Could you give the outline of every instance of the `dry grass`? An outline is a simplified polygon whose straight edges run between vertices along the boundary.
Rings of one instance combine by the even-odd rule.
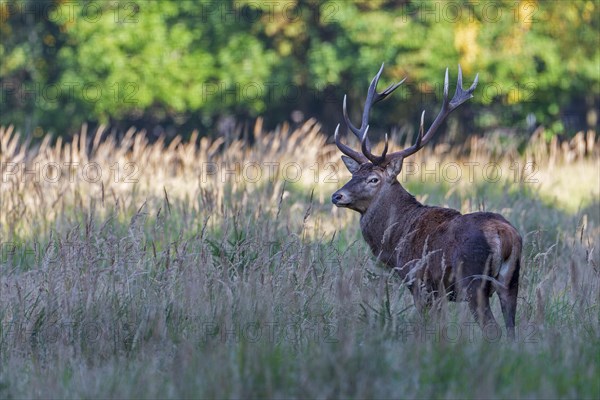
[[[454,206],[466,212],[484,209],[502,212],[526,238],[519,304],[517,343],[508,343],[491,333],[480,334],[463,305],[443,304],[440,312],[424,319],[417,315],[403,286],[375,264],[361,238],[356,214],[330,206],[329,195],[348,175],[340,169],[336,147],[329,144],[313,120],[293,131],[285,127],[267,134],[257,125],[252,142],[197,139],[149,143],[142,133],[132,130],[118,140],[101,129],[89,138],[85,129],[70,143],[50,143],[49,137],[37,146],[28,146],[9,128],[0,128],[2,177],[0,215],[0,398],[63,397],[478,397],[598,398],[599,394],[600,296],[600,217],[598,213],[598,146],[593,132],[565,146],[541,141],[538,134],[520,156],[515,147],[499,153],[492,140],[469,140],[461,149],[440,145],[416,156],[412,170],[405,168],[401,180],[426,203]],[[527,182],[526,162],[536,162],[538,183]],[[483,176],[486,165],[496,162],[503,176]]]

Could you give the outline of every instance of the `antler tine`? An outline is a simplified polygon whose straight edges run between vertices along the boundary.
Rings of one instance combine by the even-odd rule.
[[[425,111],[423,111],[421,115],[419,132],[416,140],[414,144],[408,148],[398,152],[393,153],[388,156],[386,161],[385,155],[387,148],[387,133],[386,136],[386,146],[382,155],[383,158],[382,163],[387,164],[393,159],[402,157],[403,158],[411,155],[415,153],[422,148],[421,144],[423,139],[424,127],[424,121]]]
[[[468,88],[468,92],[472,94],[476,87],[477,87],[478,81],[478,73],[477,73],[473,83],[469,89]]]
[[[348,146],[342,143],[339,136],[339,132],[340,124],[338,124],[335,130],[334,135],[335,143],[342,153],[360,163],[364,163],[369,161],[364,155],[352,149]]]
[[[380,69],[370,83],[368,90],[362,115],[360,128],[357,128],[349,119],[347,107],[347,96],[344,96],[343,107],[343,113],[344,119],[348,127],[362,143],[364,136],[368,124],[371,106],[376,103],[384,99],[400,86],[407,79],[405,78],[397,83],[389,85],[385,90],[380,93],[376,92],[377,85],[384,69],[384,63],[382,63]],[[371,154],[371,146],[368,137],[365,140],[365,148],[369,154],[367,158],[376,157]],[[361,143],[361,148],[363,147]]]
[[[455,93],[452,99],[449,103],[450,108],[448,113],[452,111],[459,106],[468,100],[473,97],[473,92],[477,86],[478,82],[478,73],[476,76],[471,87],[467,90],[462,89],[462,70],[459,63],[458,68],[458,74],[457,85]]]
[[[376,88],[378,83],[384,67],[384,63],[382,63],[380,69],[371,82],[367,93],[367,97],[365,103],[365,105],[361,122],[361,129],[365,128],[368,121],[369,116],[371,107],[381,95],[378,93],[376,93]]]
[[[425,110],[423,110],[422,113],[420,123],[419,133],[415,145],[418,148],[420,145],[423,138],[424,130],[424,122]]]
[[[380,93],[376,93],[376,97],[373,103],[374,104],[384,99],[396,89],[401,85],[404,83],[407,78],[405,77],[399,82],[395,84],[390,84],[385,90]]]
[[[343,116],[346,123],[346,124],[349,128],[355,135],[360,140],[362,136],[359,129],[354,126],[350,120],[348,116],[347,107],[347,95],[344,95],[343,104]]]
[[[385,159],[386,153],[387,155],[388,147],[388,135],[389,134],[385,133],[385,137],[384,148],[381,157],[383,159]]]
[[[468,100],[473,97],[473,92],[477,86],[478,82],[478,74],[477,74],[471,87],[467,90],[462,89],[462,70],[459,64],[458,69],[458,74],[456,90],[452,99],[448,101],[448,91],[449,83],[448,68],[446,68],[445,75],[443,96],[443,100],[441,108],[435,119],[424,135],[424,119],[425,111],[422,112],[418,138],[414,145],[403,150],[389,154],[381,162],[382,165],[386,165],[394,159],[407,157],[417,152],[430,141],[439,127],[451,112]]]
[[[364,131],[363,136],[361,140],[361,147],[362,153],[366,156],[368,160],[375,164],[379,161],[377,157],[372,154],[369,147],[367,134],[368,135],[369,126],[367,125]]]
[[[361,149],[363,153],[374,165],[378,165],[385,160],[386,155],[388,150],[388,136],[386,132],[385,136],[385,142],[383,151],[381,156],[377,156],[373,155],[370,151],[367,151],[366,147],[367,135],[369,126],[367,126],[363,135],[363,139],[361,141]]]
[[[367,125],[364,131],[363,135],[361,139],[361,147],[362,153],[370,160],[368,161],[374,162],[373,157],[374,157],[370,150],[367,146],[368,137],[367,137],[369,126]]]
[[[455,91],[455,97],[457,93],[460,87],[461,89],[462,87],[462,69],[459,63],[458,67],[458,71],[457,84]],[[448,70],[447,68],[446,70]]]
[[[362,140],[366,126],[365,123],[368,123],[368,119],[370,111],[370,106],[375,102],[372,102],[373,97],[373,93],[376,87],[381,73],[383,68],[383,63],[377,75],[372,80],[369,87],[361,121],[361,125],[358,129],[350,120],[347,109],[347,95],[344,95],[343,104],[343,115],[346,123],[349,128],[355,135],[359,140]],[[367,138],[367,146],[370,151],[370,145]]]
[[[448,68],[446,68],[445,73],[444,87],[443,96],[443,107],[447,106],[448,101],[449,81],[449,77]],[[460,71],[459,74],[458,82],[462,82],[462,77]],[[457,83],[457,88],[458,86],[461,83]]]

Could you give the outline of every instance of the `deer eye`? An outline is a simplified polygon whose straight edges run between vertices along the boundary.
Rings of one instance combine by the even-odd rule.
[[[368,181],[366,182],[371,183],[378,183],[379,181],[380,180],[376,177],[375,177],[368,179]]]

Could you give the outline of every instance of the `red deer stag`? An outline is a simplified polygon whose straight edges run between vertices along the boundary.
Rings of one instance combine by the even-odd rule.
[[[404,189],[397,179],[405,158],[417,152],[430,141],[441,124],[452,111],[471,98],[478,81],[478,75],[468,90],[462,89],[462,72],[459,65],[456,91],[452,99],[448,101],[448,70],[446,69],[442,107],[429,129],[424,134],[424,111],[421,116],[420,128],[416,143],[409,148],[388,154],[388,139],[386,134],[383,154],[373,155],[367,134],[370,109],[372,105],[384,99],[405,81],[392,85],[380,93],[376,92],[377,83],[383,70],[383,65],[369,87],[359,129],[349,119],[344,96],[343,111],[344,119],[348,127],[361,142],[361,153],[340,142],[339,124],[335,132],[335,143],[343,154],[342,159],[352,176],[351,180],[332,195],[332,202],[338,207],[345,207],[359,212],[362,235],[377,259],[395,270],[408,285],[418,309],[431,304],[433,298],[445,296],[452,301],[467,301],[476,320],[482,329],[491,324],[498,328],[489,304],[489,299],[495,290],[498,294],[508,335],[514,339],[516,309],[522,240],[516,229],[501,215],[488,212],[478,212],[462,215],[458,210],[423,205]]]

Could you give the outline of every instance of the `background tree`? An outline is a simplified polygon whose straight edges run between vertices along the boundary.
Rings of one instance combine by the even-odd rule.
[[[0,1],[0,6],[0,50],[1,124],[12,124],[35,135],[48,130],[64,136],[77,131],[82,123],[105,123],[122,130],[132,125],[170,133],[184,133],[200,127],[204,134],[217,134],[262,115],[271,127],[285,120],[315,117],[329,130],[340,120],[342,95],[347,92],[352,106],[361,104],[368,81],[383,61],[387,64],[382,84],[408,77],[403,90],[374,110],[374,129],[416,125],[422,108],[427,108],[429,117],[435,115],[446,66],[454,76],[459,62],[468,81],[479,71],[481,82],[474,100],[452,119],[462,134],[489,132],[503,127],[522,134],[543,123],[549,135],[570,134],[584,128],[597,128],[600,85],[599,20],[597,1],[551,2],[523,1],[340,1],[292,0],[284,2],[234,1],[114,1]]]

